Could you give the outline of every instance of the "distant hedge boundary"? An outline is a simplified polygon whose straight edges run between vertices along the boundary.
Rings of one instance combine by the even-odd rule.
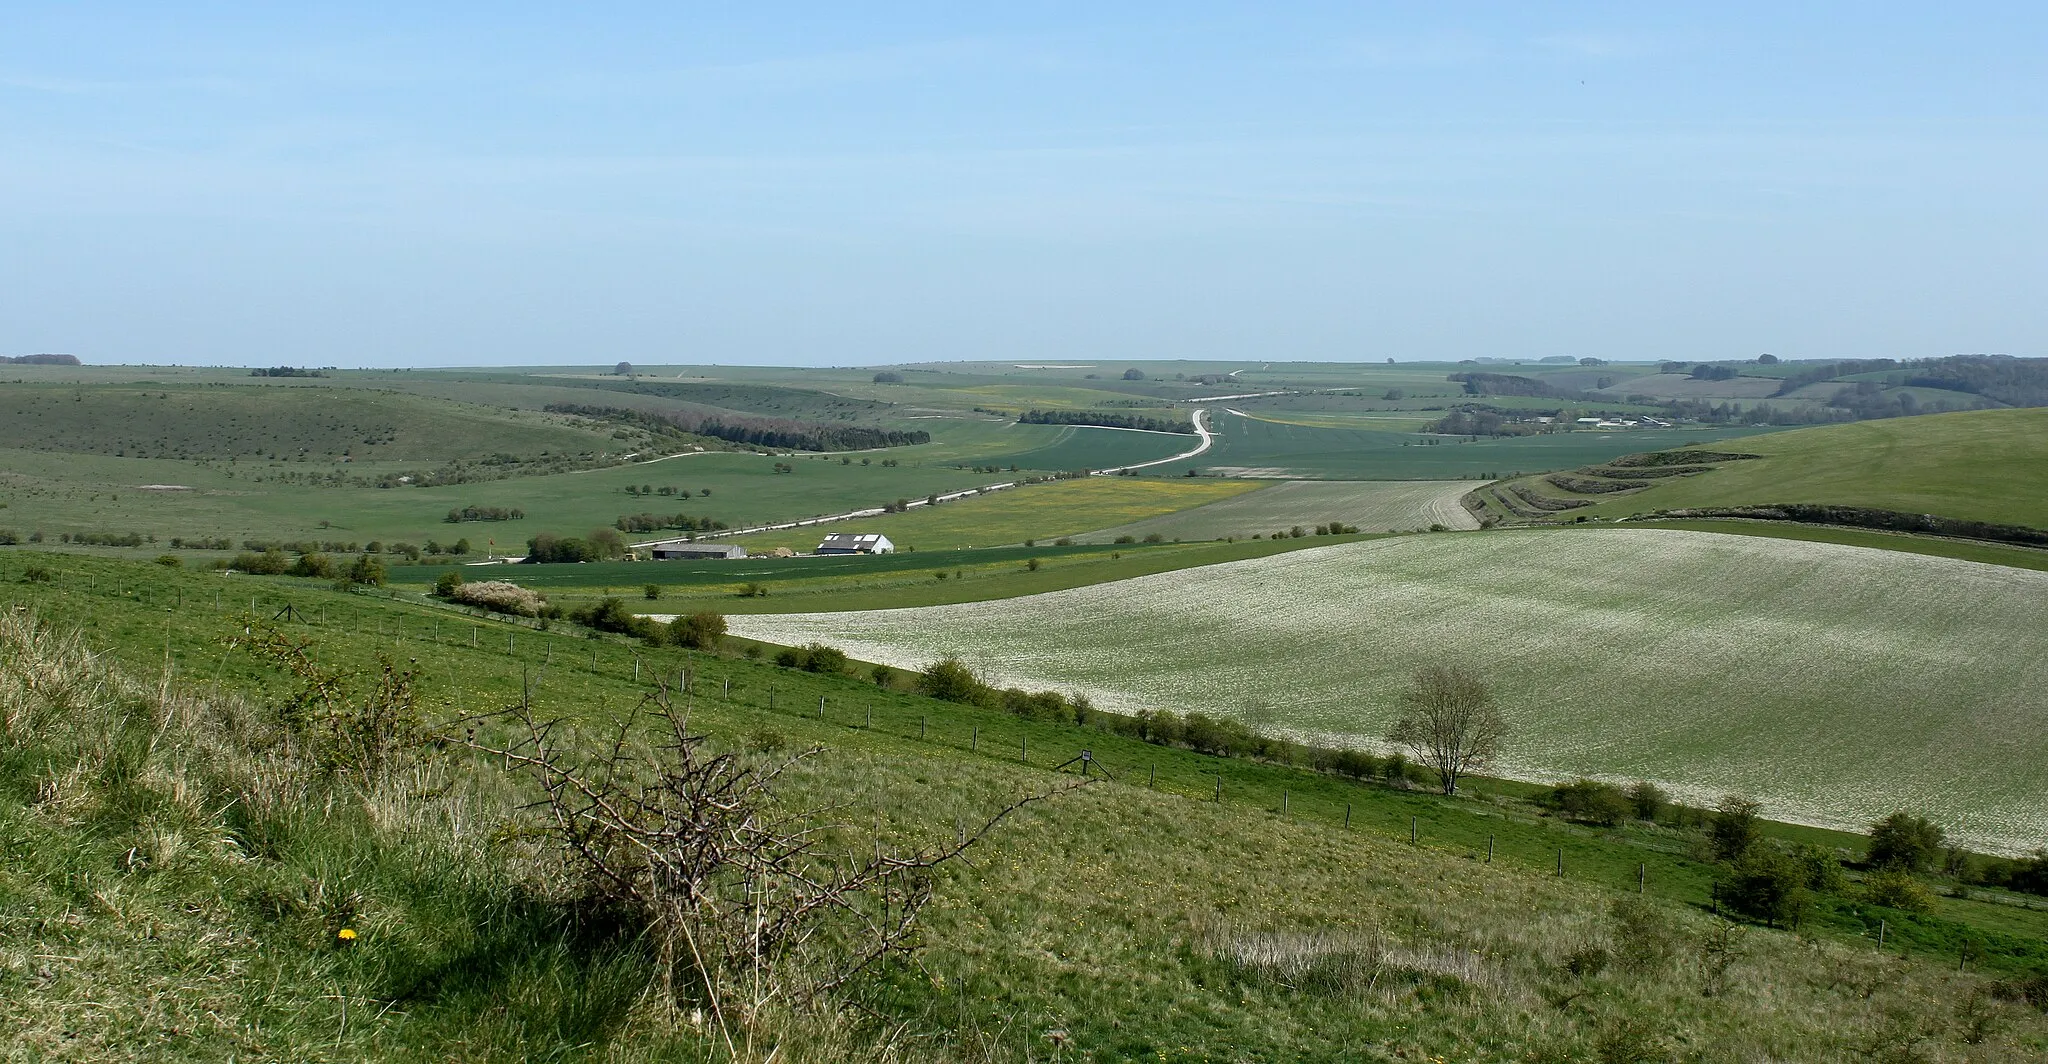
[[[1774,504],[1750,506],[1692,508],[1654,511],[1627,519],[1631,521],[1694,518],[1742,518],[1844,526],[1947,536],[2048,548],[2048,530],[2024,526],[1990,523],[1872,508],[1814,504]]]

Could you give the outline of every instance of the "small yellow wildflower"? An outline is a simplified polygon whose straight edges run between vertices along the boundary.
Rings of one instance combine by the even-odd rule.
[[[346,943],[352,942],[358,937],[357,933],[353,928],[341,928],[337,933],[337,937],[341,942]]]

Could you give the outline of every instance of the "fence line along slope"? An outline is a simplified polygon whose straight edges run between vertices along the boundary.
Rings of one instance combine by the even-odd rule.
[[[2048,573],[1848,546],[1664,529],[1589,528],[1404,537],[1344,544],[993,603],[845,613],[733,617],[735,634],[780,643],[830,642],[859,658],[912,668],[955,653],[1003,684],[1081,689],[1109,708],[1205,710],[1300,736],[1371,743],[1386,732],[1409,674],[1423,663],[1463,662],[1496,684],[1511,723],[1505,774],[1546,781],[1577,774],[1654,780],[1697,798],[1740,791],[1761,798],[1772,815],[1834,826],[1861,826],[1900,807],[1922,811],[1983,846],[2024,851],[2048,842],[2048,812],[2038,798],[2048,786]]]

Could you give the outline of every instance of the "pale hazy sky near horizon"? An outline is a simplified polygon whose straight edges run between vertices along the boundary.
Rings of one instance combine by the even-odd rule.
[[[394,14],[371,5],[0,4],[0,354],[70,352],[89,362],[410,366],[609,362],[846,365],[949,359],[1155,358],[1352,360],[1589,355],[1617,359],[2048,354],[2048,81],[2048,4],[1594,4],[432,5]]]

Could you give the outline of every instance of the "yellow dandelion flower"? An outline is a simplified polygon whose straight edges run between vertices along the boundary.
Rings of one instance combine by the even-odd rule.
[[[342,928],[337,933],[337,939],[345,943],[354,941],[358,936],[356,931],[351,928]]]

